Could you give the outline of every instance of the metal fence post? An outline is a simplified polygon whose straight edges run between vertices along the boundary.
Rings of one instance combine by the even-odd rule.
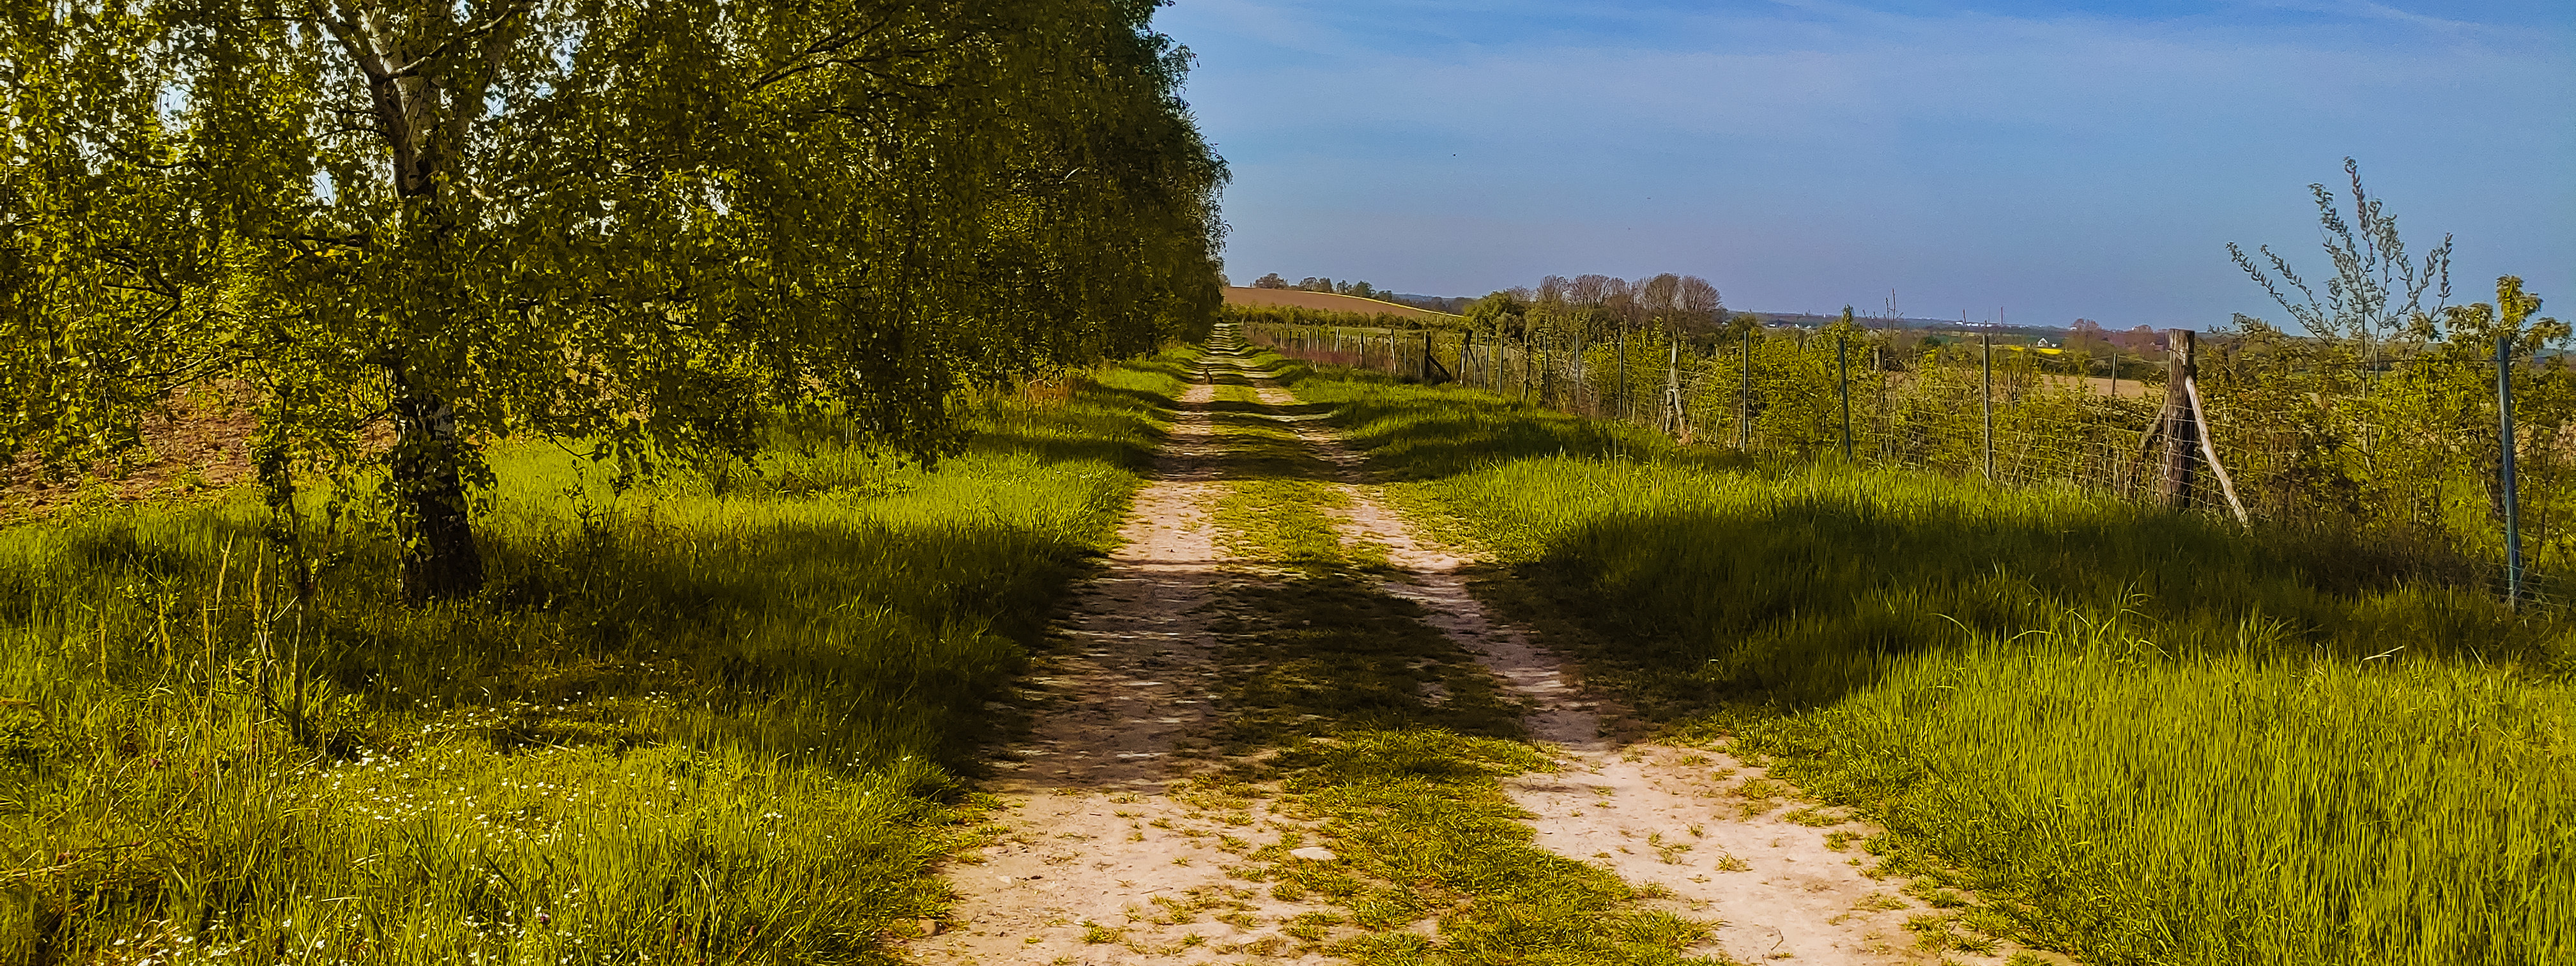
[[[1983,451],[1984,473],[1989,482],[1995,478],[1994,460],[1993,378],[1991,332],[1983,333],[1983,412],[1984,434]]]
[[[1873,347],[1872,371],[1876,388],[1877,413],[1874,425],[1874,433],[1879,440],[1878,459],[1881,464],[1890,462],[1893,432],[1888,413],[1889,379],[1884,353],[1884,347]]]
[[[1751,372],[1751,327],[1746,327],[1742,334],[1742,356],[1740,368],[1741,384],[1739,416],[1738,450],[1749,450],[1749,427]]]
[[[1841,414],[1841,446],[1843,457],[1848,463],[1853,457],[1850,415],[1848,356],[1847,336],[1837,334],[1838,392]]]
[[[2515,462],[2516,450],[2511,384],[2512,334],[2498,335],[2496,351],[2497,393],[2500,412],[2500,481],[2503,497],[2503,518],[2506,540],[2506,571],[2509,603],[2518,606],[2523,596],[2523,569],[2518,524],[2518,499]]]

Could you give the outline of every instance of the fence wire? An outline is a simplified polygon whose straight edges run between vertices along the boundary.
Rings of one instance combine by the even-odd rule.
[[[2095,359],[2071,363],[2022,348],[1957,340],[1930,350],[1894,352],[1884,331],[1762,331],[1692,343],[1651,327],[1607,334],[1537,331],[1500,335],[1459,330],[1246,323],[1245,339],[1306,362],[1388,373],[1400,379],[1457,383],[1570,414],[1638,423],[1686,442],[1799,458],[1913,469],[2016,486],[2063,486],[2195,512],[2247,516],[2281,524],[2371,530],[2399,536],[2389,546],[2411,548],[2402,569],[2448,582],[2482,582],[2504,595],[2499,409],[2492,360],[2423,349],[2402,359],[2358,360],[2296,342],[2205,344],[2197,355],[2196,384],[2215,467],[2195,440],[2153,432],[2169,406],[2185,406],[2188,394],[2168,391],[2165,360],[2132,352],[2114,372]],[[2564,602],[2560,575],[2576,557],[2576,374],[2557,362],[2513,369],[2524,600]]]

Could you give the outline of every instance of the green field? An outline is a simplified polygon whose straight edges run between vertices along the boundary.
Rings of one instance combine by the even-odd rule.
[[[1430,388],[1276,361],[1303,400],[1326,404],[1413,510],[1504,560],[1481,591],[1675,735],[1730,741],[1825,802],[1854,806],[1890,830],[1872,847],[1931,882],[1979,889],[2017,937],[2101,963],[2543,963],[2576,957],[2576,735],[2571,735],[2572,625],[2555,614],[2512,614],[2478,589],[2426,584],[2405,569],[2401,550],[2327,532],[2168,513],[2070,490],[2001,488],[1941,476],[1746,459],[1673,445],[1637,428],[1588,422],[1457,387]]]
[[[0,947],[13,962],[528,961],[876,962],[950,899],[936,863],[994,832],[969,781],[1019,713],[1011,697],[1069,583],[1108,542],[1184,377],[1180,354],[1078,379],[1069,398],[1005,393],[971,400],[974,445],[934,471],[872,459],[834,419],[779,419],[760,458],[723,472],[684,471],[625,490],[552,446],[502,445],[481,525],[493,586],[472,601],[408,609],[392,602],[392,541],[311,495],[301,547],[321,577],[300,596],[265,511],[245,492],[215,502],[109,509],[0,532]],[[2571,622],[2419,577],[2404,550],[2334,533],[2169,513],[2077,492],[1735,455],[1452,387],[1424,387],[1262,358],[1310,407],[1329,412],[1416,521],[1495,556],[1477,591],[1674,741],[1717,743],[1888,829],[1867,844],[1923,898],[1963,888],[1977,903],[1948,911],[1972,928],[2096,963],[2549,963],[2576,956],[2576,745],[2570,742]],[[1228,478],[1210,507],[1225,542],[1278,577],[1239,589],[1214,642],[1227,672],[1217,752],[1249,752],[1190,793],[1304,818],[1341,859],[1298,865],[1261,852],[1238,875],[1278,896],[1324,896],[1341,912],[1303,917],[1307,946],[1363,962],[1672,962],[1706,932],[1598,871],[1533,848],[1497,778],[1541,767],[1489,677],[1374,584],[1385,562],[1331,535],[1329,470],[1238,383],[1212,405]],[[1438,943],[1399,927],[1436,915]]]
[[[1061,402],[1000,395],[970,405],[976,444],[933,472],[871,460],[830,420],[783,420],[755,465],[721,474],[684,473],[620,494],[557,448],[502,445],[481,529],[494,585],[475,601],[408,610],[391,599],[391,541],[364,529],[305,535],[322,578],[299,600],[256,500],[127,509],[0,529],[0,961],[369,961],[817,962],[879,960],[882,936],[945,902],[928,869],[964,833],[957,771],[993,732],[985,704],[1012,682],[1064,585],[1110,538],[1180,371],[1168,358],[1107,370]]]

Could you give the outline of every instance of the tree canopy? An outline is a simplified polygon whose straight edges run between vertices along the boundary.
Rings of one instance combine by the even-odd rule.
[[[961,445],[947,402],[958,387],[1144,350],[1207,326],[1218,307],[1216,193],[1227,176],[1177,95],[1189,54],[1149,28],[1152,0],[742,2],[738,0],[251,0],[241,3],[0,0],[0,76],[10,87],[0,134],[0,455],[77,464],[133,444],[139,419],[176,388],[216,377],[248,383],[261,401],[260,460],[273,485],[293,466],[342,470],[384,459],[403,531],[405,592],[416,600],[471,592],[480,582],[463,489],[481,473],[472,441],[519,434],[588,441],[597,456],[645,466],[657,453],[743,454],[778,407],[841,409],[887,446],[930,460]],[[394,430],[389,455],[361,446],[370,425]]]

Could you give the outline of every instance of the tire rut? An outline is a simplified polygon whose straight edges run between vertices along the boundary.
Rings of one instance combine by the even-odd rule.
[[[1001,774],[985,787],[1000,803],[987,818],[988,844],[960,856],[945,873],[956,899],[945,920],[923,922],[908,951],[918,962],[940,964],[1110,964],[1323,962],[1272,954],[1299,945],[1282,934],[1284,920],[1315,907],[1273,900],[1225,874],[1241,853],[1273,843],[1294,827],[1191,784],[1197,736],[1213,727],[1219,687],[1213,627],[1235,573],[1208,519],[1220,485],[1223,448],[1212,429],[1213,383],[1204,360],[1120,532],[1121,545],[1074,594],[1072,611],[1056,628],[1065,649],[1031,684],[1044,695],[1030,734],[995,765]]]
[[[1717,920],[1714,951],[1743,962],[1782,960],[1838,966],[1942,962],[1945,953],[1923,948],[1905,922],[1923,909],[1897,894],[1906,880],[1872,877],[1858,842],[1879,830],[1789,801],[1788,788],[1724,752],[1651,743],[1624,744],[1607,732],[1617,710],[1581,688],[1568,663],[1536,644],[1522,630],[1490,616],[1469,589],[1470,569],[1481,562],[1471,552],[1426,539],[1378,498],[1362,457],[1316,416],[1281,416],[1335,469],[1348,500],[1337,521],[1345,542],[1377,545],[1401,575],[1381,582],[1381,591],[1421,606],[1430,625],[1451,637],[1532,705],[1526,723],[1533,738],[1553,747],[1560,771],[1505,779],[1506,792],[1527,811],[1540,848],[1605,868],[1633,886],[1673,896],[1689,914]],[[1261,402],[1277,411],[1299,405],[1287,390],[1265,382],[1257,390]],[[2018,948],[2001,943],[1993,956],[2007,956]]]

